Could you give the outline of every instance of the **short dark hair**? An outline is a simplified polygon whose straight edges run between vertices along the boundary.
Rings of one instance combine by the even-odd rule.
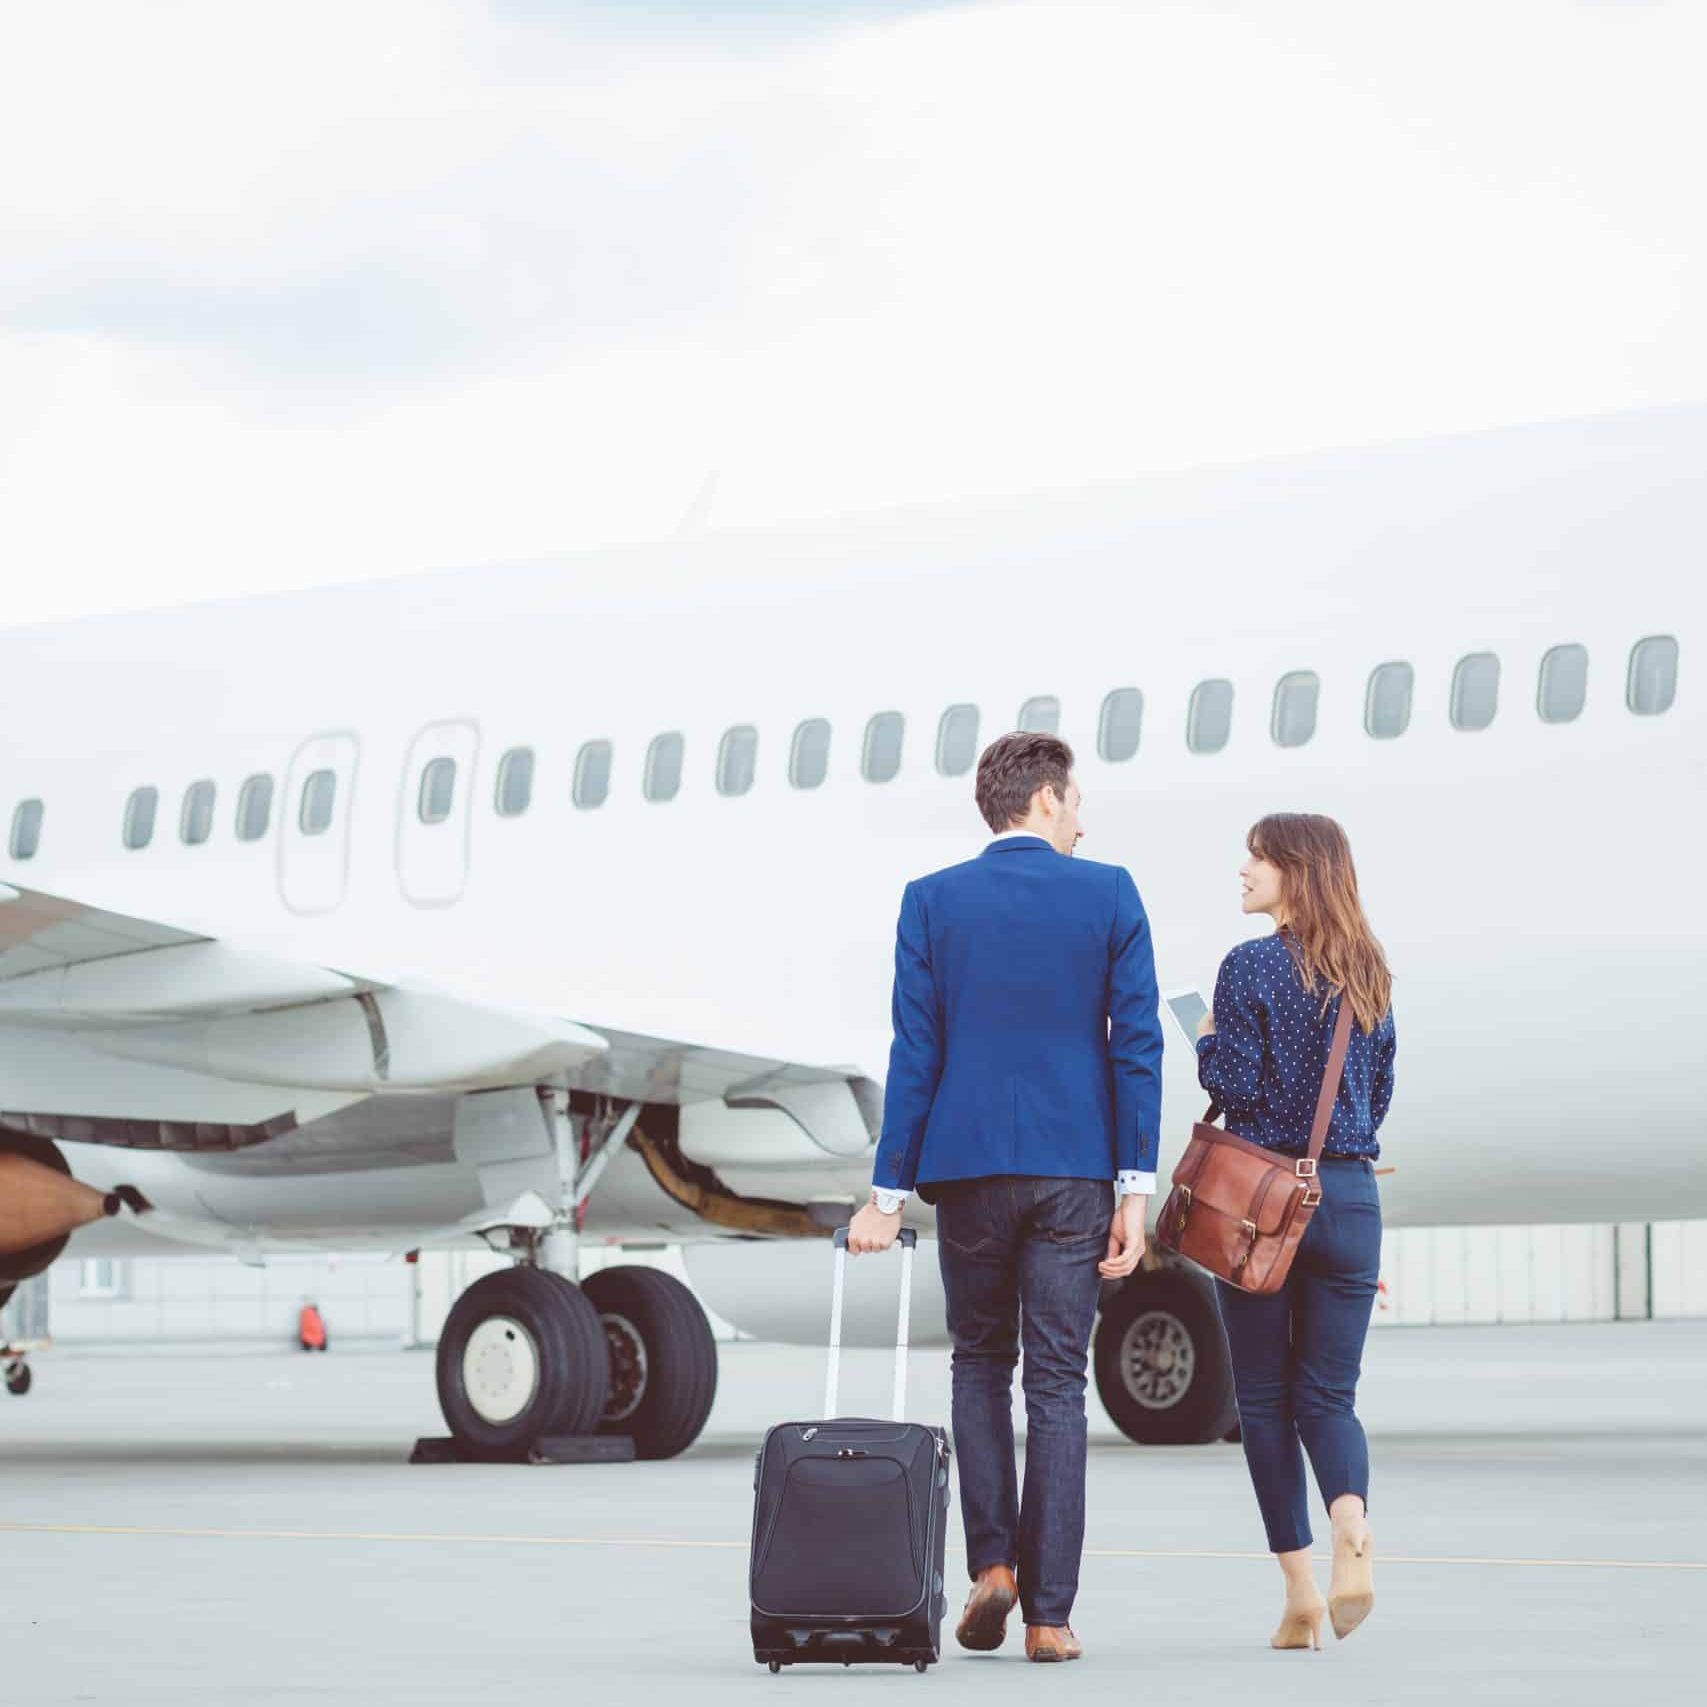
[[[1064,801],[1074,757],[1071,747],[1057,737],[1046,733],[1016,732],[1001,736],[984,750],[977,766],[975,796],[981,814],[994,833],[1004,832],[1026,816],[1033,796],[1047,783]]]

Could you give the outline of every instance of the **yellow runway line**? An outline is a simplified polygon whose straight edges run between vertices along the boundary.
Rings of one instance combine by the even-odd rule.
[[[1454,1566],[1690,1572],[1707,1572],[1707,1561],[1656,1561],[1609,1559],[1559,1559],[1495,1556],[1449,1556],[1399,1555],[1377,1552],[1376,1559],[1381,1565]],[[1234,1559],[1271,1561],[1273,1554],[1254,1552],[1174,1550],[1106,1549],[1086,1548],[1085,1557],[1152,1559]],[[1313,1555],[1316,1562],[1331,1562],[1331,1555]]]
[[[154,1526],[31,1524],[0,1521],[0,1533],[248,1540],[527,1546],[570,1548],[615,1547],[677,1549],[747,1549],[747,1540],[553,1536],[500,1534],[237,1529]]]
[[[76,1525],[0,1521],[0,1533],[81,1536],[120,1536],[162,1538],[568,1548],[609,1548],[746,1551],[748,1540],[453,1533],[240,1529],[137,1525]],[[1378,1554],[1381,1565],[1683,1572],[1707,1572],[1707,1561],[1667,1561],[1583,1558],[1552,1559],[1511,1556],[1440,1556]],[[1092,1548],[1085,1549],[1087,1559],[1270,1561],[1270,1553],[1230,1550]]]

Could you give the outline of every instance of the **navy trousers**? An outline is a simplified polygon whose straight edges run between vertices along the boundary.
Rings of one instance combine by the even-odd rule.
[[[1115,1195],[1110,1180],[1007,1175],[951,1182],[935,1187],[939,1255],[952,1348],[952,1430],[970,1575],[997,1564],[1016,1568],[1022,1611],[1027,1624],[1066,1626],[1076,1596],[1084,1536],[1087,1433],[1085,1399],[1088,1346],[1100,1295],[1099,1262],[1106,1253]],[[1027,1432],[1023,1497],[1018,1486],[1012,1418],[1012,1378],[1022,1343]]]
[[[1304,1459],[1307,1453],[1325,1506],[1347,1492],[1368,1500],[1369,1464],[1366,1437],[1354,1409],[1362,1354],[1377,1288],[1382,1227],[1380,1203],[1372,1164],[1361,1158],[1324,1158],[1318,1170],[1323,1197],[1306,1228],[1283,1290],[1271,1296],[1252,1296],[1218,1280],[1216,1292],[1231,1354],[1243,1449],[1272,1552],[1306,1549],[1311,1541]]]

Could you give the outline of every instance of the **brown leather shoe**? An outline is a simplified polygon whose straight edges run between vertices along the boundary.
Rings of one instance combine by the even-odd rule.
[[[976,1651],[992,1651],[1000,1647],[1005,1639],[1006,1619],[1017,1599],[1017,1585],[1013,1570],[999,1565],[986,1568],[975,1579],[956,1631],[957,1639],[962,1647]]]
[[[1057,1663],[1079,1659],[1083,1648],[1068,1626],[1054,1627],[1027,1625],[1025,1640],[1026,1658],[1031,1661],[1041,1663]]]

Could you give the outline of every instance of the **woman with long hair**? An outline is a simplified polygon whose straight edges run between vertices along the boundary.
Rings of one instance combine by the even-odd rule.
[[[1273,918],[1274,934],[1241,943],[1224,958],[1197,1043],[1200,1082],[1225,1112],[1227,1129],[1251,1142],[1294,1157],[1305,1154],[1339,1008],[1349,1002],[1354,1022],[1318,1173],[1321,1194],[1281,1291],[1258,1297],[1218,1280],[1217,1295],[1231,1353],[1243,1447],[1268,1539],[1286,1580],[1285,1610],[1271,1643],[1277,1648],[1319,1647],[1324,1612],[1342,1639],[1361,1623],[1373,1606],[1372,1547],[1367,1515],[1369,1467],[1367,1441],[1353,1404],[1377,1286],[1382,1224],[1376,1180],[1377,1134],[1392,1097],[1395,1042],[1388,966],[1363,911],[1348,840],[1334,819],[1308,814],[1277,814],[1258,821],[1246,838],[1250,857],[1241,869],[1244,912]],[[1311,1572],[1306,1453],[1329,1515],[1333,1542],[1330,1593],[1324,1602]]]

